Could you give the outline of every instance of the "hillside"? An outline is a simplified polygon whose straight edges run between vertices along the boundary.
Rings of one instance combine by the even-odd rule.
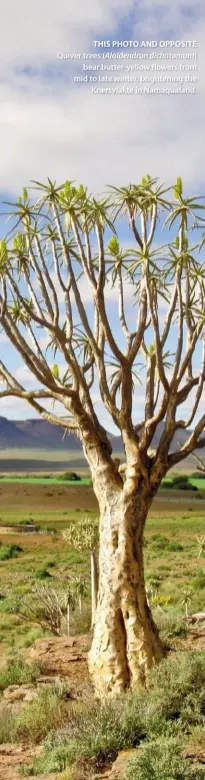
[[[0,417],[0,450],[14,448],[52,450],[50,449],[64,450],[81,451],[81,445],[79,440],[72,434],[63,438],[64,433],[62,428],[41,419],[36,419],[12,421],[4,417]]]
[[[190,435],[190,431],[181,430],[176,434],[174,435],[170,450],[171,452],[179,449],[179,443],[180,445],[184,444]],[[157,429],[154,435],[151,446],[156,449],[159,445],[160,440],[163,433],[164,427],[164,423],[162,422],[158,424]],[[121,437],[113,437],[113,441],[115,441],[115,447],[119,452],[122,448]],[[204,449],[204,455],[205,453],[205,447]]]
[[[35,451],[51,452],[54,451],[65,453],[65,458],[72,452],[76,457],[76,466],[80,457],[83,466],[84,457],[80,441],[72,434],[67,435],[63,437],[63,430],[59,427],[41,419],[15,420],[10,420],[2,416],[0,418],[0,443],[1,461],[4,451],[19,450],[23,455],[23,450],[32,451],[34,460],[35,460]],[[182,430],[177,434],[175,434],[171,447],[171,451],[177,450],[180,444],[184,444],[191,432]],[[113,450],[123,458],[123,449],[121,437],[110,434]],[[157,448],[163,432],[164,425],[162,421],[158,426],[157,430],[153,438],[152,447]],[[186,467],[192,468],[196,467],[196,462],[194,456],[189,456],[186,460]],[[205,459],[205,448],[203,448],[199,451],[201,459]]]

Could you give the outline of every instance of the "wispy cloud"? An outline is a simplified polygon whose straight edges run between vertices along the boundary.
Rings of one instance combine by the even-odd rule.
[[[126,15],[122,0],[91,0],[86,5],[83,0],[76,4],[69,0],[62,0],[59,8],[54,1],[40,4],[39,0],[31,7],[23,0],[16,4],[13,0],[9,0],[2,20],[1,39],[2,74],[1,87],[1,122],[0,129],[1,145],[4,150],[1,173],[2,187],[15,191],[32,178],[44,178],[49,175],[61,180],[72,178],[83,181],[97,191],[112,181],[116,183],[137,179],[148,170],[166,180],[171,180],[180,173],[188,183],[201,181],[201,159],[205,113],[203,96],[205,87],[204,48],[205,27],[200,7],[196,6],[195,16],[186,14],[188,7],[185,0],[176,0],[167,8],[161,0],[142,0],[138,3],[132,0],[126,3]],[[199,96],[120,96],[92,95],[90,89],[72,84],[73,68],[66,60],[62,65],[57,59],[57,51],[77,51],[88,50],[96,36],[114,37],[124,18],[124,37],[129,28],[129,38],[149,38],[156,17],[159,38],[164,28],[172,30],[175,39],[191,37],[199,42]],[[62,79],[58,76],[61,67]]]
[[[12,196],[32,179],[45,179],[48,175],[61,182],[68,178],[83,182],[96,192],[100,192],[109,183],[121,184],[136,180],[148,172],[171,184],[178,174],[183,176],[186,185],[196,190],[203,187],[201,162],[204,150],[205,96],[205,23],[202,3],[189,4],[187,0],[174,0],[168,5],[162,0],[119,0],[79,0],[78,4],[70,0],[61,0],[60,5],[53,0],[29,4],[24,0],[7,0],[1,20],[0,98],[1,102],[0,135],[2,153],[1,168],[1,188]],[[198,72],[198,94],[194,96],[120,96],[92,95],[90,89],[73,83],[74,67],[66,61],[60,62],[57,58],[58,51],[76,52],[91,50],[93,38],[113,38],[118,36],[131,39],[168,38],[197,40],[199,57]],[[112,305],[116,299],[116,291],[107,286],[107,304]],[[30,382],[27,369],[18,366],[17,370],[23,381]],[[81,292],[85,303],[89,305],[90,293],[84,286]],[[5,400],[1,407],[11,413],[12,404]],[[15,402],[16,408],[21,407],[25,416],[26,404]],[[129,305],[131,290],[126,286],[126,300]],[[137,401],[140,417],[142,400],[138,393]],[[3,333],[0,337],[2,350],[6,350]],[[11,349],[10,366],[13,359]]]

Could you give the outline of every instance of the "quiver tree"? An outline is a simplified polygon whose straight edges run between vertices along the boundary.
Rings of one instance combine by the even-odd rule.
[[[71,586],[64,595],[63,604],[63,609],[66,614],[67,631],[67,635],[70,636],[70,631],[71,613],[72,609],[74,611],[76,606],[77,596],[75,589]]]
[[[82,551],[89,551],[90,555],[91,579],[91,595],[92,617],[92,627],[94,626],[96,609],[97,605],[98,585],[97,551],[99,544],[99,523],[95,518],[86,516],[80,522],[71,524],[69,526],[63,533],[64,540],[77,550]],[[80,582],[79,584],[79,596],[80,594]],[[82,586],[81,588],[81,595],[82,593]]]
[[[34,183],[38,193],[36,202],[31,201],[25,189],[16,204],[11,205],[12,226],[7,239],[1,243],[0,266],[2,287],[0,321],[5,333],[37,384],[28,390],[20,383],[4,363],[0,364],[3,398],[10,396],[26,400],[39,415],[67,431],[75,432],[80,439],[92,476],[93,488],[99,504],[100,526],[98,601],[89,667],[98,694],[116,693],[143,680],[146,668],[162,658],[164,651],[146,599],[143,562],[143,536],[147,514],[161,482],[168,470],[205,444],[205,414],[200,413],[205,377],[205,274],[201,248],[205,240],[199,231],[204,223],[202,202],[194,196],[186,198],[179,178],[175,187],[167,189],[148,176],[138,184],[120,188],[113,187],[102,200],[93,198],[83,186],[76,188],[69,181],[58,187],[49,180],[47,185]],[[123,478],[113,457],[111,442],[102,421],[102,409],[96,410],[96,394],[120,434],[125,454],[126,470]],[[160,229],[165,222],[164,240],[171,240],[162,246]],[[136,404],[143,393],[144,401],[137,416]],[[50,359],[52,347],[55,355],[55,363]],[[123,230],[123,244],[119,237]]]
[[[87,593],[87,583],[85,579],[83,577],[79,576],[74,579],[74,586],[76,597],[78,601],[78,605],[80,613],[82,613],[83,603],[83,599],[86,597]]]

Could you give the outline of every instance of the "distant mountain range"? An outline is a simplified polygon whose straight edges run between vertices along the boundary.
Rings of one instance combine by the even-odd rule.
[[[81,451],[81,442],[72,434],[67,435],[63,438],[64,432],[62,428],[56,425],[52,425],[48,422],[42,419],[18,420],[13,421],[4,417],[0,417],[0,450],[8,449],[12,448],[47,450]]]
[[[0,451],[15,449],[40,450],[44,450],[52,451],[59,450],[63,451],[69,455],[69,451],[75,452],[78,459],[80,452],[84,458],[80,441],[72,434],[67,435],[63,437],[63,430],[59,427],[41,419],[19,420],[10,420],[4,417],[0,417]],[[176,451],[179,447],[179,443],[184,444],[191,432],[182,430],[174,436],[171,447],[171,451]],[[114,452],[119,453],[123,460],[123,447],[121,437],[109,435],[113,448]],[[157,447],[163,432],[164,424],[163,422],[158,425],[157,430],[153,438],[152,445],[155,449]],[[186,460],[186,464],[196,469],[196,462],[193,456],[189,456]],[[205,447],[199,451],[201,459],[205,459]]]

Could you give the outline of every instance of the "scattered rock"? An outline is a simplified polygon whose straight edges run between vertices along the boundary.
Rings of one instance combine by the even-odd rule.
[[[189,650],[193,651],[194,650],[205,650],[205,627],[201,626],[197,627],[197,625],[190,629],[186,637],[179,638],[178,645],[179,649],[188,651]]]
[[[30,747],[22,745],[17,745],[5,744],[0,746],[0,780],[20,780],[20,777],[18,769],[21,765],[27,764],[29,765],[34,758],[40,755],[42,751],[42,747]]]
[[[130,759],[136,756],[136,751],[139,749],[138,748],[126,750],[119,753],[111,768],[106,770],[100,774],[96,774],[92,780],[118,780],[125,775],[125,772],[127,768],[128,763]]]
[[[4,699],[10,702],[24,701],[27,702],[33,701],[33,699],[37,698],[38,693],[36,689],[33,685],[10,685],[5,689],[3,693]]]
[[[51,774],[47,775],[44,775],[32,776],[32,780],[60,780],[61,777],[62,779],[62,773],[61,775],[57,774]],[[20,778],[17,779],[20,780]]]
[[[54,685],[54,686],[59,684],[60,682],[60,677],[58,676],[51,676],[53,675],[47,676],[43,676],[43,675],[38,678],[38,684],[46,685],[47,684]]]
[[[117,758],[112,767],[111,773],[110,776],[110,780],[118,780],[119,777],[124,775],[127,768],[128,762],[135,756],[138,749],[137,748],[135,749],[129,749],[131,750],[122,751],[119,753]]]
[[[205,612],[200,612],[198,613],[192,614],[192,615],[187,617],[186,620],[190,623],[196,623],[205,621]]]
[[[93,780],[119,780],[124,777],[126,772],[129,761],[133,758],[140,749],[140,747],[138,748],[121,751],[118,755],[111,768],[106,769],[101,773],[94,776]],[[192,764],[198,763],[205,764],[205,750],[197,746],[188,745],[184,752],[184,757],[191,760]]]
[[[58,677],[66,679],[70,692],[76,691],[78,696],[80,690],[84,696],[86,688],[86,695],[89,695],[89,691],[92,692],[92,688],[89,677],[87,662],[87,650],[90,644],[91,640],[90,636],[82,636],[76,637],[52,637],[37,639],[34,646],[25,652],[27,662],[31,664],[37,662],[41,670],[41,674],[40,681],[43,683],[49,679],[53,681]]]
[[[198,762],[202,764],[205,764],[205,750],[204,750],[199,746],[195,745],[191,745],[186,748],[184,753],[185,757],[190,759],[193,763]]]

